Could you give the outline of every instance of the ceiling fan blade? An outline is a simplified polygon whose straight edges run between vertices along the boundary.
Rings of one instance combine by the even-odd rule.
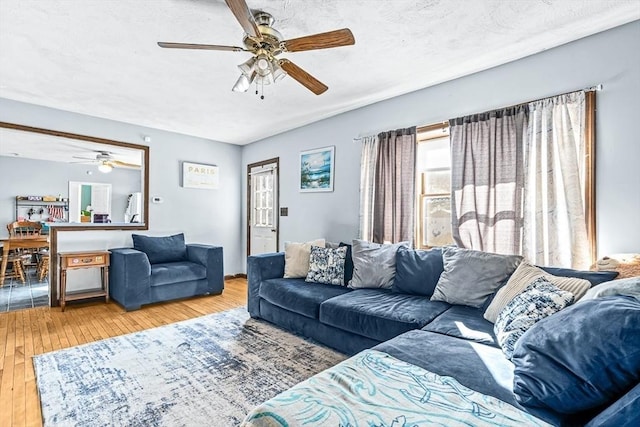
[[[259,39],[263,38],[259,30],[252,13],[244,0],[225,0],[226,4],[235,16],[237,20],[242,27],[246,34],[254,38]]]
[[[319,95],[325,92],[328,88],[328,87],[299,67],[290,61],[286,59],[279,60],[279,64],[289,75],[315,94]]]
[[[79,159],[89,161],[96,161],[96,159],[94,158],[89,158],[76,156],[72,156],[72,158],[77,159]]]
[[[355,40],[351,31],[347,28],[338,30],[287,40],[281,42],[281,47],[288,52],[295,52],[322,49],[351,45],[355,44]]]
[[[181,43],[165,42],[157,42],[158,46],[165,48],[188,49],[210,50],[227,51],[247,51],[244,48],[235,46],[214,45],[202,44]]]
[[[125,162],[117,160],[110,160],[107,162],[111,164],[114,166],[118,166],[134,168],[140,168],[141,166],[136,164],[130,163]]]

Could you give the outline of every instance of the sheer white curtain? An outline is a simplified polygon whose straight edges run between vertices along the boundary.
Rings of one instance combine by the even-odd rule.
[[[586,170],[585,149],[585,93],[581,91],[529,103],[530,116],[524,147],[525,176],[524,181],[524,212],[523,255],[531,262],[540,265],[570,266],[574,268],[588,268],[591,262],[585,217],[585,174]]]
[[[362,144],[361,163],[360,196],[360,212],[359,216],[360,222],[360,238],[369,241],[373,241],[373,221],[376,167],[377,161],[379,140],[377,135],[363,137],[360,140]]]

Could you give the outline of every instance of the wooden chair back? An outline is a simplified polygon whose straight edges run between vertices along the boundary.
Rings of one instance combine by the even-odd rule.
[[[42,234],[42,225],[40,222],[26,221],[16,221],[7,225],[8,232],[11,237],[24,237]]]

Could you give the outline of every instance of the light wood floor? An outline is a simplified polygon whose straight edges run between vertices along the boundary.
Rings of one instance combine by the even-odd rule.
[[[126,313],[118,304],[94,302],[78,305],[68,305],[64,313],[58,308],[36,308],[0,314],[0,426],[42,426],[40,405],[35,379],[32,356],[48,352],[180,321],[245,305],[247,298],[246,279],[233,279],[225,281],[225,289],[222,295],[198,297],[179,301],[145,306],[140,310]]]

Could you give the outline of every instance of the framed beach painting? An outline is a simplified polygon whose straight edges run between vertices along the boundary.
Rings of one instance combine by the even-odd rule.
[[[329,192],[333,191],[335,146],[321,148],[300,152],[300,171],[299,188],[300,192]]]

